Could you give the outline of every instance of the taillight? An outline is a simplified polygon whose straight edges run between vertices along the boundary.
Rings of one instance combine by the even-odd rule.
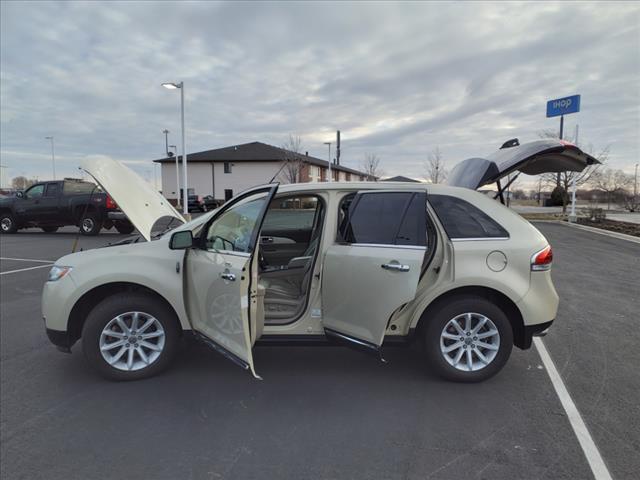
[[[531,271],[545,271],[550,270],[552,263],[553,259],[553,255],[551,246],[547,245],[544,249],[534,254],[531,259]]]
[[[109,209],[117,209],[118,207],[117,205],[110,196],[107,195],[106,202],[106,208]]]
[[[202,197],[201,196],[197,196],[198,202],[202,203],[200,202],[202,202]]]

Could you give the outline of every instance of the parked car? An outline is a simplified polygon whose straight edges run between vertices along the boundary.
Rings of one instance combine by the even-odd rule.
[[[220,207],[224,202],[225,201],[217,200],[211,195],[206,195],[208,196],[204,196],[202,200],[206,208],[206,210],[213,210]]]
[[[542,141],[502,150],[490,158],[466,161],[452,172],[452,182],[468,187],[383,182],[272,184],[256,187],[242,193],[217,210],[178,227],[154,241],[91,250],[62,257],[51,270],[43,294],[43,313],[49,339],[67,353],[80,338],[86,360],[106,378],[129,381],[155,375],[170,364],[182,335],[191,334],[257,377],[252,348],[258,343],[299,344],[339,342],[383,358],[385,345],[421,341],[426,363],[440,376],[453,381],[477,382],[495,375],[506,364],[513,346],[529,349],[534,335],[543,335],[555,319],[559,300],[551,280],[552,249],[543,235],[522,217],[474,189],[514,172],[581,170],[596,160],[574,146],[556,141]],[[159,216],[182,218],[161,196],[137,187],[144,182],[125,166],[108,159],[87,160],[84,167],[117,201],[147,241],[151,239],[150,228]]]
[[[202,197],[194,193],[188,193],[188,212],[196,211],[203,212],[207,211],[207,207]],[[182,203],[183,194],[181,191],[181,205]]]
[[[5,233],[14,233],[22,228],[38,227],[49,233],[55,232],[59,227],[70,225],[80,226],[80,232],[85,235],[97,235],[101,229],[115,227],[120,233],[129,234],[134,230],[134,226],[119,209],[113,199],[93,183],[70,179],[60,181],[41,182],[33,185],[23,192],[19,191],[14,196],[0,199],[0,232]]]

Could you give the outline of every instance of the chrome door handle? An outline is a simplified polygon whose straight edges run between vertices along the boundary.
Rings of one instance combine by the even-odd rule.
[[[411,270],[409,265],[404,265],[397,263],[386,263],[388,264],[383,264],[382,263],[381,268],[388,270],[403,272],[407,272]]]
[[[235,274],[229,272],[225,272],[220,274],[220,277],[225,280],[231,281],[235,281],[236,279],[236,278]]]

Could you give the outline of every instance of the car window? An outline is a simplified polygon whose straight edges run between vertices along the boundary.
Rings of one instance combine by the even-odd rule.
[[[267,192],[263,192],[258,194],[252,195],[240,201],[219,216],[208,228],[206,239],[206,248],[213,251],[220,250],[237,252],[250,253],[252,249],[251,238],[262,209],[268,196]]]
[[[87,182],[83,182],[65,181],[63,185],[63,191],[64,195],[90,194],[94,192],[100,191],[99,187],[92,183]]]
[[[341,208],[344,218],[340,223],[340,231],[339,240],[345,241],[349,243],[363,243],[393,245],[417,245],[424,246],[426,242],[426,203],[425,194],[409,192],[372,192],[358,195],[354,200],[348,197],[343,201]]]
[[[38,198],[42,196],[43,194],[45,185],[44,184],[40,184],[32,187],[28,190],[26,191],[25,196],[27,198]]]
[[[263,227],[263,231],[292,230],[309,230],[313,228],[316,211],[318,204],[318,198],[313,196],[302,196],[300,197],[290,197],[279,199],[274,199],[270,205],[264,220]]]
[[[434,209],[446,232],[450,238],[502,238],[510,236],[506,230],[482,211],[470,203],[466,201],[456,197],[445,195],[429,195],[429,202]]]
[[[45,196],[50,197],[54,197],[58,196],[59,190],[59,184],[55,183],[51,183],[47,185]]]
[[[411,245],[426,246],[427,242],[427,237],[426,230],[427,226],[426,205],[426,193],[417,193],[412,198],[406,211],[395,241],[396,245]]]

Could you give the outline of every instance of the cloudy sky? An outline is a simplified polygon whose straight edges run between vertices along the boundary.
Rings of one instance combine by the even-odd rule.
[[[184,80],[186,87],[187,149],[195,151],[255,141],[282,145],[290,133],[301,136],[304,151],[325,159],[325,141],[334,140],[336,128],[343,132],[343,164],[357,168],[366,152],[378,154],[387,175],[424,176],[424,161],[435,146],[440,147],[449,168],[461,159],[490,153],[508,139],[533,140],[541,129],[558,128],[558,119],[545,119],[545,100],[578,93],[582,95],[582,112],[566,117],[566,131],[572,133],[579,122],[581,143],[593,144],[595,149],[611,145],[610,166],[632,172],[640,153],[640,5],[631,3],[597,2],[479,3],[302,3],[42,2],[1,2],[1,54],[0,169],[5,180],[18,175],[51,178],[50,145],[43,137],[54,135],[58,175],[76,176],[78,161],[88,155],[106,155],[128,163],[151,182],[154,175],[151,160],[164,154],[164,128],[171,130],[170,143],[179,141],[179,93],[161,88],[161,82]]]

